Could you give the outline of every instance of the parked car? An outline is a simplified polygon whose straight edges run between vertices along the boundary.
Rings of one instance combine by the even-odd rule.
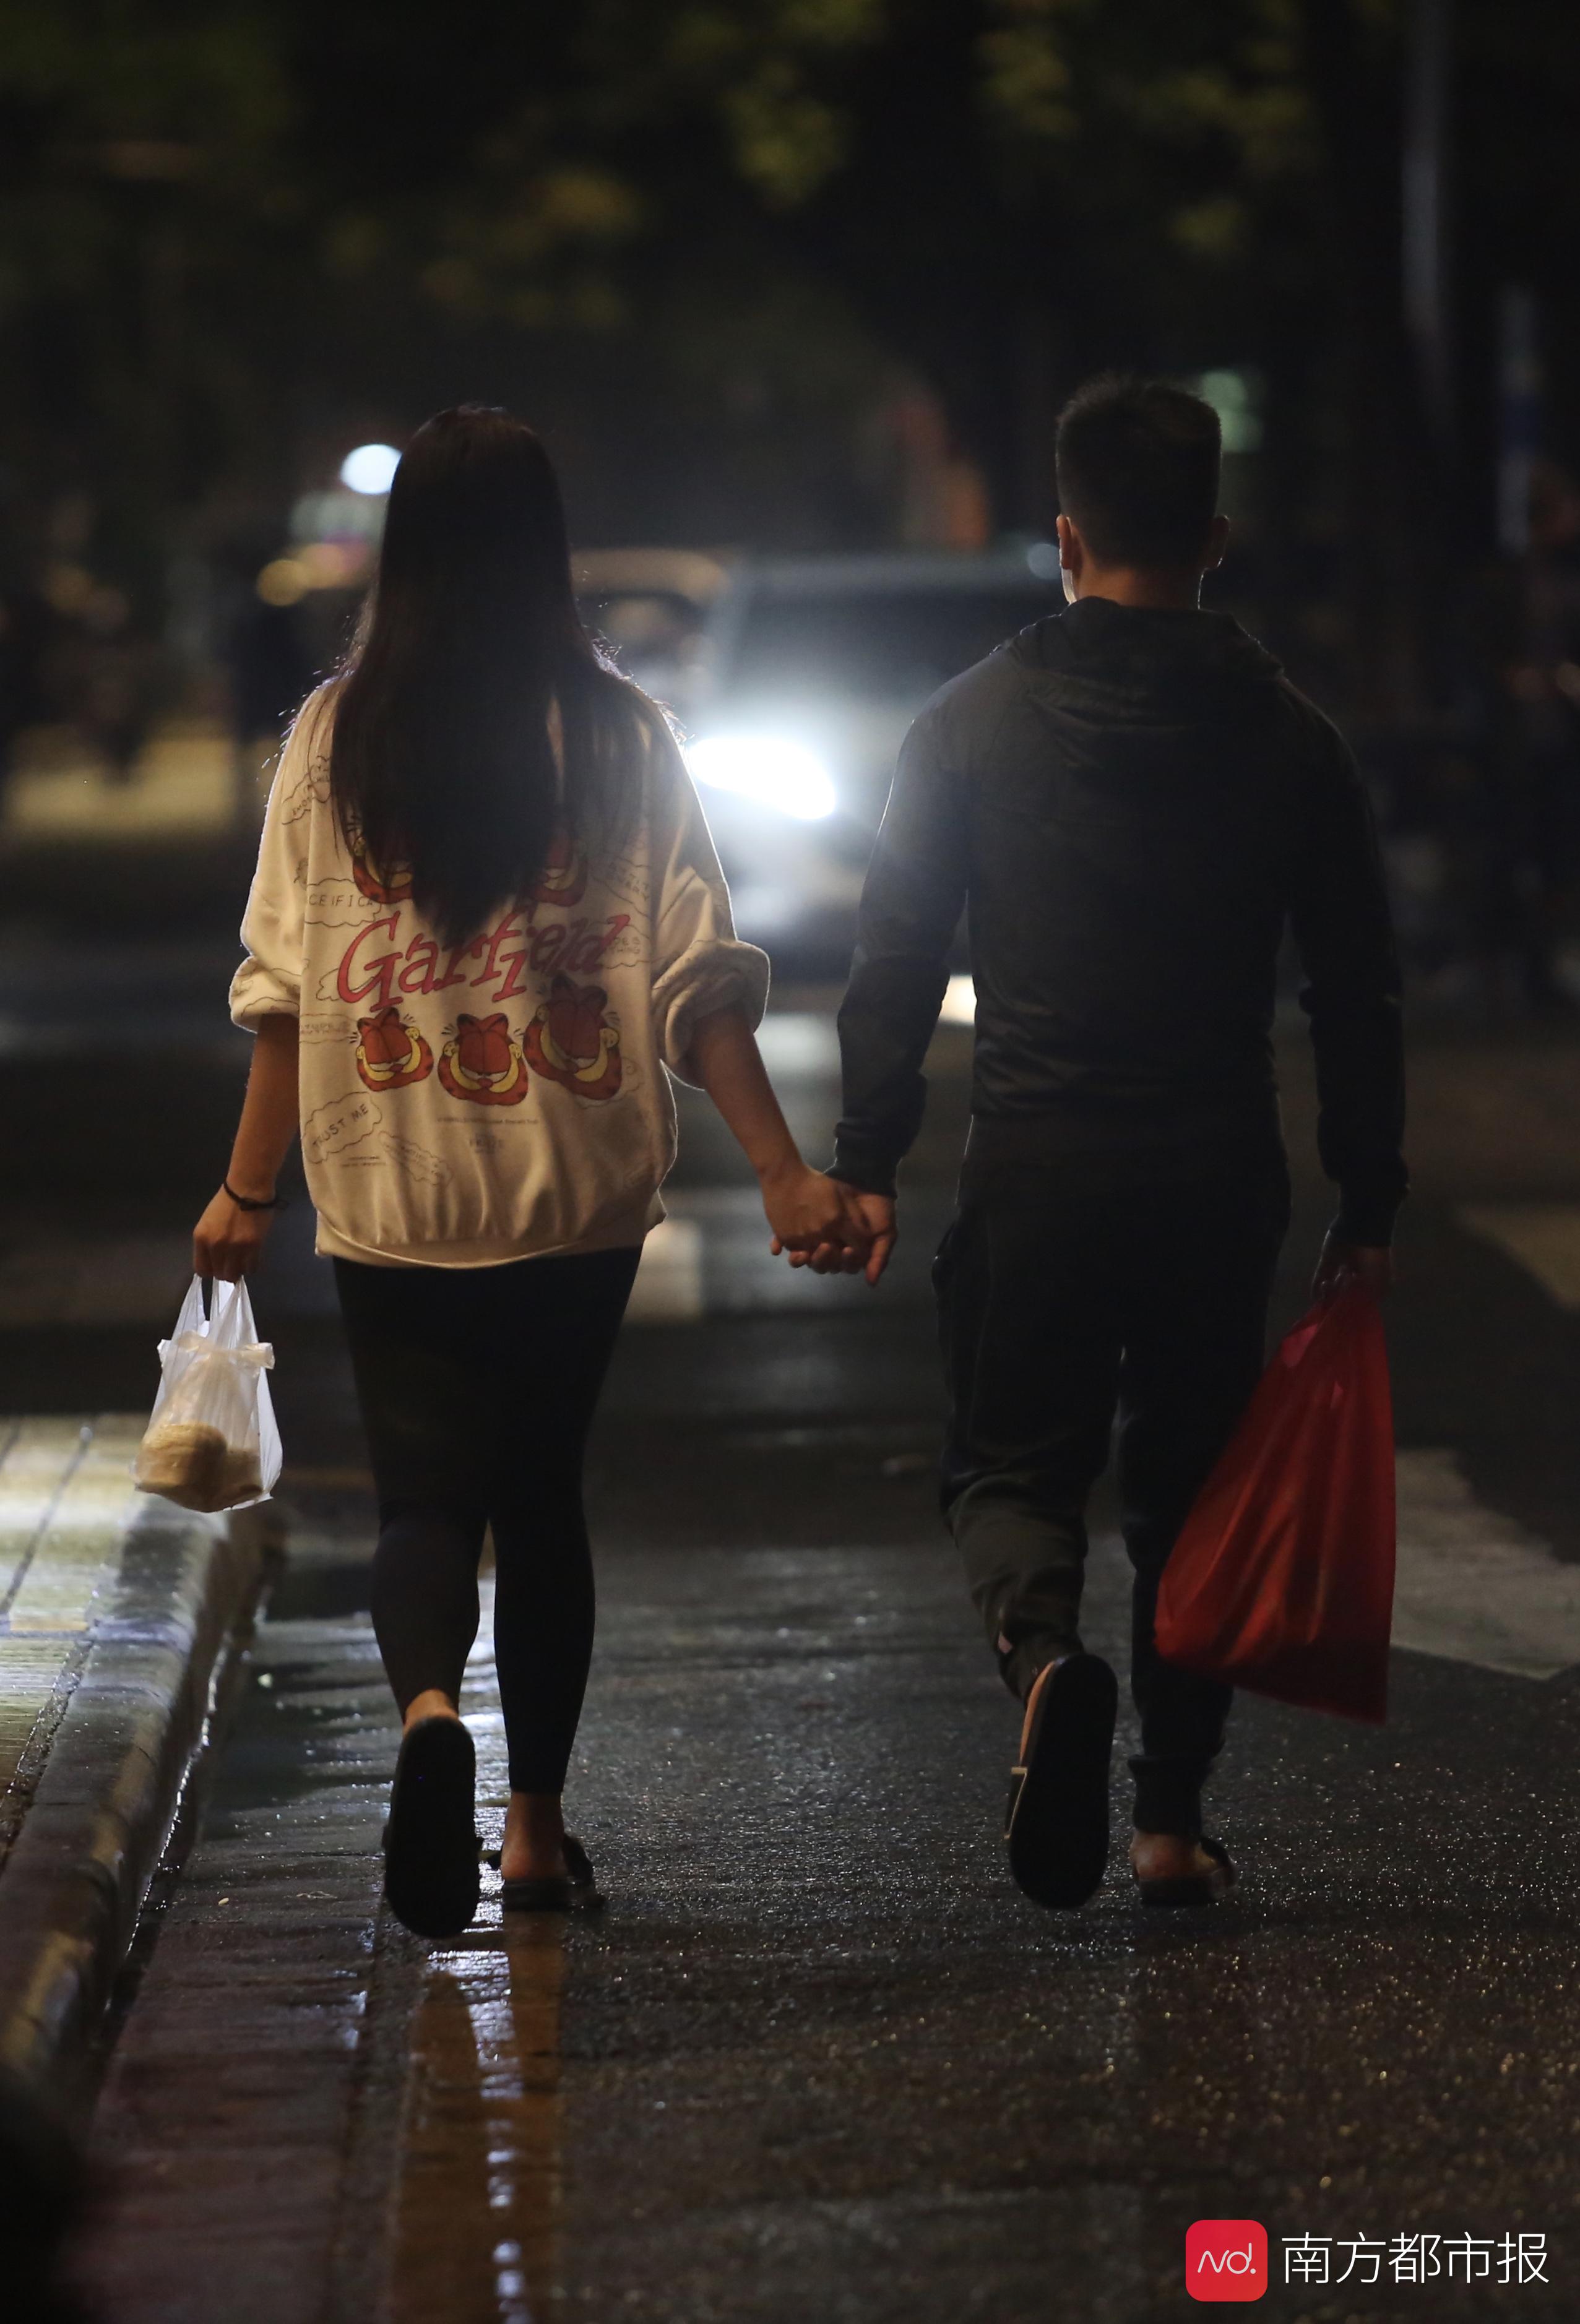
[[[660,701],[676,706],[690,697],[709,613],[727,584],[728,569],[722,558],[701,551],[638,547],[582,551],[573,560],[573,579],[585,622],[613,649],[623,670]]]
[[[863,874],[888,793],[899,745],[914,715],[940,686],[1061,603],[1056,551],[1044,544],[983,555],[898,552],[743,563],[732,569],[708,612],[692,683],[678,705],[689,730],[688,761],[703,793],[744,933],[802,973],[840,973],[848,959]]]

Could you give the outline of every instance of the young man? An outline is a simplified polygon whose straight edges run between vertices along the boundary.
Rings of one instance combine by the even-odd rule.
[[[1261,1374],[1270,1281],[1289,1213],[1270,1038],[1280,942],[1290,924],[1302,963],[1320,1097],[1320,1158],[1341,1194],[1317,1279],[1388,1285],[1393,1217],[1406,1188],[1399,973],[1372,824],[1354,762],[1339,734],[1232,619],[1198,609],[1200,579],[1224,554],[1218,422],[1207,404],[1166,383],[1101,379],[1075,396],[1058,430],[1058,539],[1068,611],[1030,627],[938,693],[909,733],[863,897],[858,948],[840,1019],[845,1096],[834,1173],[861,1192],[877,1279],[893,1241],[896,1166],[917,1135],[926,1093],[921,1071],[962,908],[967,906],[977,1006],[972,1124],[954,1220],[935,1268],[951,1404],[942,1502],[1004,1681],[1026,1706],[1006,1834],[1014,1877],[1043,1904],[1076,1905],[1104,1873],[1115,1678],[1078,1636],[1088,1491],[1106,1462],[1115,1415],[1124,1536],[1134,1572],[1132,1684],[1141,1720],[1132,1865],[1147,1903],[1206,1903],[1234,1878],[1225,1850],[1201,1832],[1201,1787],[1223,1739],[1229,1689],[1161,1664],[1152,1633],[1158,1582],[1178,1528]]]

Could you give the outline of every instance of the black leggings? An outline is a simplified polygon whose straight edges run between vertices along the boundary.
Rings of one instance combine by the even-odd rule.
[[[585,1442],[636,1270],[639,1251],[631,1248],[469,1268],[380,1267],[335,1260],[337,1283],[376,1487],[380,1524],[371,1592],[374,1624],[387,1674],[401,1709],[431,1688],[457,1698],[479,1619],[477,1569],[485,1528],[492,1525],[496,1559],[494,1646],[513,1790],[555,1794],[562,1789],[584,1695],[593,1642],[595,1591],[581,1493]]]

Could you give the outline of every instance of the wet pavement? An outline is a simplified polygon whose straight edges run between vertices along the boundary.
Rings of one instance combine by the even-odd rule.
[[[457,1945],[419,1944],[379,1913],[377,1838],[395,1730],[365,1612],[372,1508],[337,1331],[299,1208],[258,1290],[286,1442],[293,1547],[193,1801],[187,1846],[145,1926],[98,2116],[105,2197],[88,2266],[108,2324],[652,2318],[671,2324],[1083,2319],[1141,2324],[1186,2315],[1184,2232],[1196,2218],[1261,2221],[1272,2246],[1265,2313],[1294,2320],[1571,2315],[1580,2304],[1580,1953],[1571,1793],[1580,1736],[1580,1296],[1566,1289],[1580,1240],[1580,1050],[1567,1038],[1446,1034],[1418,1043],[1418,1179],[1393,1318],[1407,1590],[1391,1725],[1374,1731],[1242,1701],[1213,1810],[1246,1876],[1233,1904],[1165,1919],[1132,1904],[1121,1850],[1096,1902],[1076,1916],[1038,1913],[1007,1882],[995,1822],[1015,1729],[936,1522],[929,1471],[939,1413],[925,1277],[964,1122],[965,1037],[940,1039],[934,1107],[907,1197],[901,1264],[882,1294],[793,1278],[766,1260],[728,1146],[690,1104],[676,1205],[613,1374],[591,1464],[601,1636],[569,1801],[610,1900],[602,1916],[501,1927],[496,1896]],[[180,1292],[183,1224],[214,1177],[246,1051],[201,1018],[207,938],[140,990],[134,964],[54,982],[51,1040],[0,1055],[23,1138],[0,1166],[0,1408],[60,1410],[146,1402],[164,1284]],[[798,1122],[818,1148],[833,1107],[827,1010],[816,994],[786,1010],[771,1044]],[[1309,1102],[1296,1048],[1288,1111],[1301,1179],[1280,1314],[1294,1314],[1324,1211],[1308,1170]],[[1098,1508],[1090,1642],[1121,1657],[1124,1579],[1109,1508]],[[485,1645],[469,1674],[486,1828],[504,1809],[503,1742]],[[131,1123],[113,1187],[64,1126],[90,1071],[97,1118],[123,1096]],[[0,977],[0,1021],[30,1022],[25,991]],[[72,1321],[39,1287],[79,1266]]]

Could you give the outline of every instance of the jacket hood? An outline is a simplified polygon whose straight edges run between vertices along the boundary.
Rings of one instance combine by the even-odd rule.
[[[1227,692],[1272,684],[1282,678],[1281,665],[1230,616],[1220,612],[1132,608],[1104,598],[1087,597],[1021,632],[1009,649],[1031,678],[1047,685],[1051,695],[1076,708],[1084,698],[1108,711],[1134,715],[1206,709]]]

